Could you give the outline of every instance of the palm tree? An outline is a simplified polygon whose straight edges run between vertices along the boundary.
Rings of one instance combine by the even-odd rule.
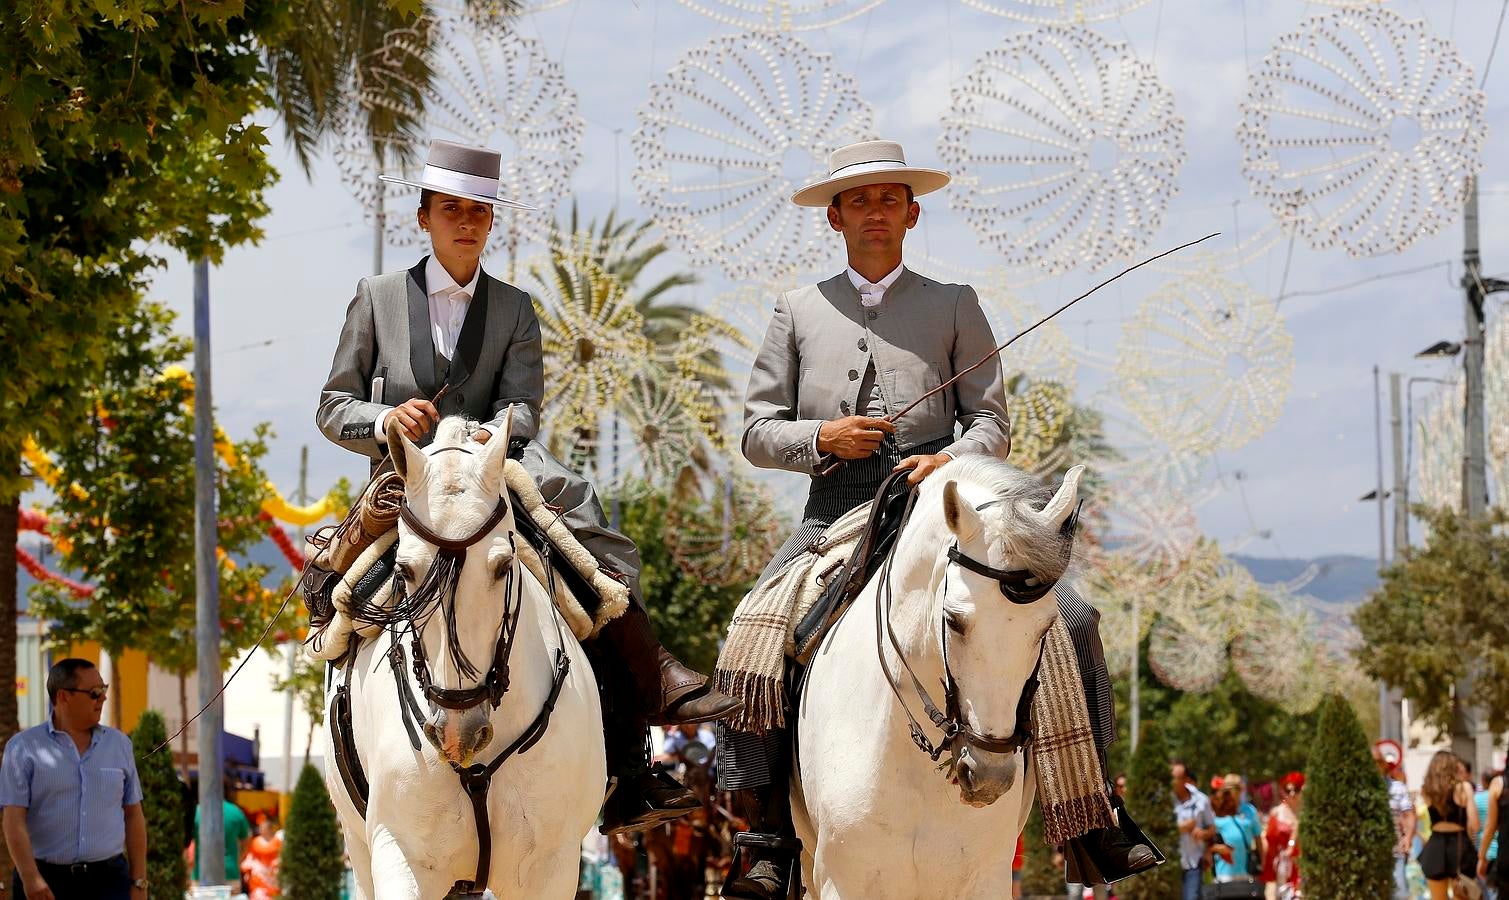
[[[276,109],[300,166],[309,174],[319,147],[345,117],[360,118],[380,162],[385,148],[402,158],[422,144],[423,91],[433,77],[425,53],[385,53],[391,34],[405,28],[428,47],[431,20],[424,0],[300,0],[285,15],[286,25],[263,49]],[[466,16],[483,21],[509,21],[519,14],[522,0],[466,0]],[[383,102],[370,102],[372,92],[381,92]]]

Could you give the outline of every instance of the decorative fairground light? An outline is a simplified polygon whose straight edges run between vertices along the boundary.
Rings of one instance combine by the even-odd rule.
[[[1237,133],[1244,150],[1243,170],[1254,194],[1265,199],[1275,215],[1292,216],[1293,227],[1317,250],[1341,244],[1354,258],[1397,253],[1453,221],[1465,201],[1468,179],[1482,167],[1484,94],[1476,88],[1472,70],[1450,41],[1430,34],[1424,23],[1372,5],[1309,18],[1294,32],[1282,36],[1251,77]]]
[[[689,575],[711,585],[724,586],[749,583],[759,575],[784,542],[788,528],[776,512],[771,495],[759,483],[741,475],[726,472],[720,480],[709,480],[703,493],[679,497],[667,507],[665,538],[676,565]]]
[[[885,0],[679,0],[683,5],[715,21],[741,30],[787,32],[823,29],[852,20],[878,7]]]
[[[650,90],[650,98],[637,112],[641,126],[631,140],[638,162],[632,178],[644,207],[664,228],[670,243],[700,266],[718,266],[732,279],[780,278],[792,272],[814,270],[833,260],[828,224],[820,212],[793,206],[788,199],[798,188],[826,174],[826,154],[833,148],[874,137],[870,108],[859,96],[854,79],[833,69],[830,55],[814,52],[790,35],[750,33],[716,38],[687,52]]]
[[[1290,387],[1294,365],[1293,340],[1274,304],[1242,283],[1209,272],[1200,277],[1187,277],[1165,284],[1146,299],[1124,329],[1117,356],[1117,376],[1125,402],[1149,430],[1165,430],[1170,441],[1191,450],[1235,449],[1267,431],[1282,412]]]
[[[426,242],[415,218],[416,196],[378,181],[378,171],[415,178],[424,164],[429,138],[437,137],[502,151],[500,190],[504,196],[541,208],[540,213],[498,208],[494,231],[507,239],[494,241],[494,250],[512,254],[524,237],[552,230],[551,211],[559,197],[568,196],[570,179],[580,159],[583,130],[576,93],[566,84],[562,67],[549,59],[542,45],[490,19],[454,14],[422,18],[413,27],[393,32],[379,55],[385,63],[377,68],[379,84],[352,85],[359,104],[370,110],[395,112],[393,96],[422,95],[424,106],[418,142],[398,140],[374,146],[358,117],[346,117],[336,132],[333,155],[343,180],[371,217],[382,203],[386,242],[398,246],[415,246]],[[428,86],[411,73],[426,66],[434,71]]]
[[[1079,24],[1114,19],[1148,4],[1152,0],[963,0],[964,4],[979,10],[1018,21],[1036,24]]]
[[[999,47],[986,53],[964,77],[943,117],[938,155],[952,169],[956,183],[948,193],[951,205],[962,213],[983,245],[995,250],[1010,264],[1056,274],[1083,265],[1093,269],[1138,255],[1159,228],[1185,158],[1183,120],[1174,113],[1173,94],[1160,82],[1151,66],[1138,61],[1127,44],[1109,40],[1083,28],[1048,26],[1034,32],[1010,35]]]

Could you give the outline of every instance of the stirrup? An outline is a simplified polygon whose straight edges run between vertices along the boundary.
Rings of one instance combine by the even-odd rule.
[[[763,850],[773,855],[787,857],[786,874],[787,900],[801,900],[803,890],[800,866],[802,844],[799,838],[759,832],[736,832],[733,837],[734,850],[729,869],[719,892],[720,896],[736,881],[744,875],[745,864],[744,848]]]

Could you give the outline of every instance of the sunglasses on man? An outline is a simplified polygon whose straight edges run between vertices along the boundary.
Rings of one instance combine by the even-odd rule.
[[[72,693],[87,694],[91,700],[98,702],[104,700],[108,694],[108,685],[101,685],[89,689],[69,688],[63,688],[63,690]]]

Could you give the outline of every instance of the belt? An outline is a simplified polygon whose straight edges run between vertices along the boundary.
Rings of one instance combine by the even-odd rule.
[[[122,854],[107,859],[89,862],[57,863],[38,860],[38,868],[47,868],[65,872],[71,875],[82,875],[97,874],[108,869],[116,868],[126,860]]]

